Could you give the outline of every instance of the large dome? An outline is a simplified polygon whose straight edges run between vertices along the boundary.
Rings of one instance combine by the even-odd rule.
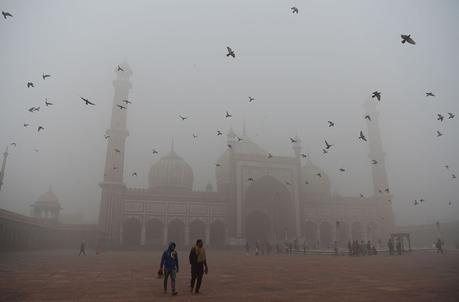
[[[158,188],[167,189],[167,188],[171,189],[192,190],[193,186],[193,171],[189,164],[176,154],[173,144],[171,150],[168,155],[166,155],[152,165],[149,175],[149,185],[150,189]]]
[[[58,198],[52,191],[50,186],[48,191],[41,195],[38,199],[34,204],[33,206],[36,207],[49,210],[56,210],[61,209],[61,206]]]

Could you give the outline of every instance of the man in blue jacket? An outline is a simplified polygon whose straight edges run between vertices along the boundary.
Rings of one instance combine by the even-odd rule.
[[[168,247],[163,253],[161,259],[160,266],[160,270],[163,270],[164,280],[164,288],[165,294],[167,291],[167,284],[169,275],[171,279],[171,283],[172,295],[177,295],[177,292],[175,288],[176,273],[180,272],[179,271],[179,267],[178,256],[176,249],[175,251],[176,245],[174,242],[170,242]]]

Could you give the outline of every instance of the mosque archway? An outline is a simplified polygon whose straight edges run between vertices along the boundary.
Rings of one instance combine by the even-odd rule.
[[[140,246],[141,232],[141,224],[139,220],[135,218],[129,218],[124,221],[123,226],[123,243],[124,245],[129,247]]]
[[[253,236],[257,235],[265,237],[264,240],[280,242],[287,240],[292,240],[297,238],[295,223],[296,219],[293,202],[290,196],[290,193],[284,184],[272,176],[267,175],[255,180],[248,188],[245,195],[245,219],[246,238],[249,239],[248,235]],[[259,219],[266,231],[255,233],[256,226],[254,225],[257,220],[255,218]],[[250,217],[251,213],[257,213],[258,217]]]
[[[210,224],[210,245],[213,247],[221,247],[225,246],[226,240],[226,231],[225,224],[220,220],[216,220]]]
[[[360,241],[364,239],[363,232],[363,227],[361,223],[359,222],[353,222],[351,228],[352,229],[351,232],[352,239],[353,241],[356,240]]]
[[[175,219],[168,223],[168,241],[172,241],[175,242],[178,249],[183,249],[183,248],[185,244],[185,226],[184,222],[178,219]]]
[[[271,227],[270,222],[268,217],[265,213],[258,211],[253,211],[247,216],[246,227],[246,238],[249,244],[253,246],[256,241],[262,242],[270,240]]]
[[[330,223],[328,222],[322,222],[320,225],[320,247],[323,248],[329,248],[333,247],[332,231],[332,227]]]
[[[199,219],[195,219],[190,223],[189,228],[189,238],[190,244],[193,244],[199,239],[203,240],[205,244],[206,237],[205,234],[206,229],[206,225],[203,221]]]
[[[164,227],[163,223],[158,219],[154,218],[156,219],[151,219],[147,222],[146,227],[146,245],[151,246],[158,247],[163,245]]]

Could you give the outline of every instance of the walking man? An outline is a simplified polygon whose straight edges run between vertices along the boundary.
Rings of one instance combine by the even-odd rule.
[[[80,245],[80,249],[79,256],[81,255],[85,256],[85,241],[83,240]]]
[[[199,294],[199,292],[204,272],[206,275],[208,272],[208,268],[206,260],[206,255],[205,251],[203,247],[203,241],[200,239],[198,239],[195,246],[191,250],[189,255],[189,259],[191,266],[191,273],[190,292],[193,292],[193,288],[196,294]],[[194,286],[196,281],[196,287]]]
[[[176,249],[176,245],[174,242],[170,242],[168,247],[163,253],[161,258],[160,267],[160,271],[165,270],[163,271],[164,281],[164,292],[167,293],[167,285],[169,276],[170,276],[171,282],[172,295],[177,295],[177,292],[175,286],[176,275],[179,271],[179,267],[178,256]]]

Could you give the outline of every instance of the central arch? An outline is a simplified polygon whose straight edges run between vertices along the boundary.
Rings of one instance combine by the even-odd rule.
[[[264,213],[260,211],[253,211],[247,216],[246,227],[246,238],[249,243],[253,243],[257,241],[265,242],[271,239],[270,235],[271,231],[271,227],[270,222],[268,216]]]
[[[141,224],[139,220],[135,218],[129,218],[124,221],[123,226],[123,244],[126,246],[131,247],[136,246],[140,246],[141,232]]]
[[[246,238],[249,234],[254,235],[254,228],[258,228],[256,224],[258,218],[265,229],[263,234],[257,234],[266,236],[265,240],[279,242],[286,240],[292,240],[297,237],[295,225],[296,218],[292,199],[286,186],[282,182],[271,176],[267,175],[255,180],[249,187],[246,192],[245,199],[245,207],[246,219],[245,224]],[[257,217],[249,216],[256,212]]]

